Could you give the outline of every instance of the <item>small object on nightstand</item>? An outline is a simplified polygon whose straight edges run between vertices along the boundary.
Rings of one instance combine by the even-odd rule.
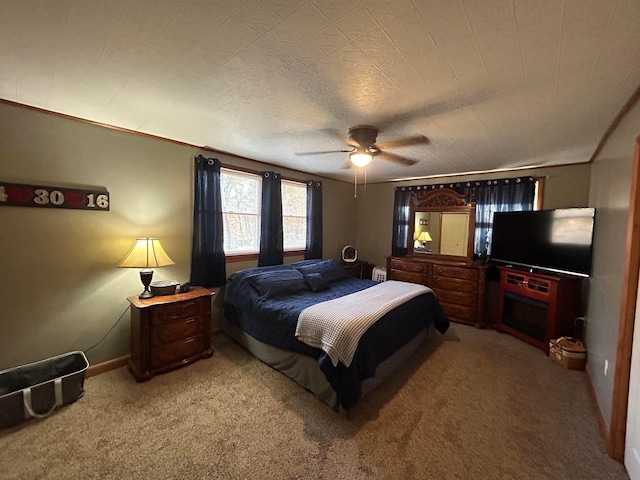
[[[157,296],[172,295],[176,293],[179,286],[179,282],[171,280],[164,281],[151,282],[150,287],[151,292],[153,296]]]
[[[194,287],[186,293],[141,299],[137,296],[128,297],[131,307],[131,357],[129,361],[129,369],[137,381],[145,381],[151,379],[154,375],[186,365],[202,358],[212,357],[213,353],[211,345],[211,297],[215,295],[219,289],[210,290],[202,287]]]

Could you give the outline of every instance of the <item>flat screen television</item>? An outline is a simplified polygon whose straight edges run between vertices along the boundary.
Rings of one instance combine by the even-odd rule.
[[[517,267],[523,267],[534,271],[539,270],[587,277],[591,275],[595,208],[568,208],[564,209],[511,212],[495,212],[494,217],[490,257],[492,261]]]

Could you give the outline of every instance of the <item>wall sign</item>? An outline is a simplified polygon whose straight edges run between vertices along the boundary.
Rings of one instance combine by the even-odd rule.
[[[109,193],[105,190],[91,190],[49,186],[7,183],[0,181],[0,206],[16,206],[73,209],[108,211],[110,202]]]

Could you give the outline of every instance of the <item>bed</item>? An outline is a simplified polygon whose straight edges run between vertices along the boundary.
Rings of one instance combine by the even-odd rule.
[[[432,291],[424,286],[393,281],[381,283],[370,280],[353,278],[335,260],[324,260],[309,260],[283,265],[247,269],[232,275],[225,289],[223,328],[228,335],[259,359],[293,379],[336,411],[347,411],[404,363],[425,341],[431,326],[443,334],[450,324]],[[349,332],[327,333],[327,322],[333,322],[332,328],[352,328]],[[345,327],[344,323],[353,323],[352,317],[357,317],[357,327]]]

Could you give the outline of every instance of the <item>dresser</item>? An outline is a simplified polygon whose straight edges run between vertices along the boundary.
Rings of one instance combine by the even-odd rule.
[[[141,299],[136,296],[127,298],[131,305],[131,355],[128,367],[137,381],[145,381],[150,379],[156,374],[183,366],[202,358],[210,357],[214,354],[211,345],[211,299],[217,292],[201,287],[194,287],[185,293]]]
[[[474,262],[436,259],[431,259],[427,256],[422,256],[387,257],[387,279],[421,284],[431,288],[435,293],[444,311],[451,321],[482,327],[485,327],[484,310],[485,282],[486,264]]]

